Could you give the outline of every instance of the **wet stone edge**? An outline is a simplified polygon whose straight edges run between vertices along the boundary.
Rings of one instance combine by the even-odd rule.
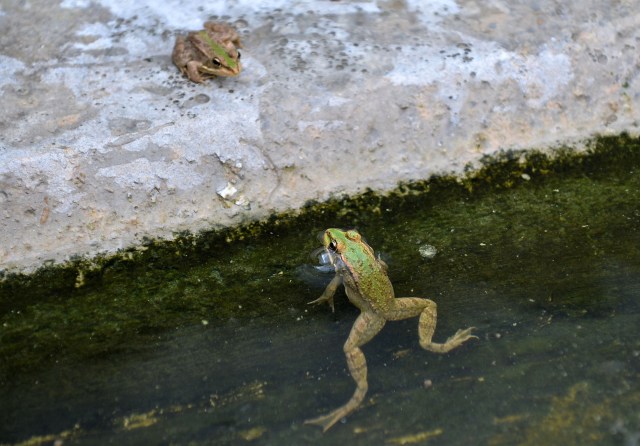
[[[167,267],[176,263],[194,265],[233,244],[258,239],[267,235],[278,235],[297,227],[314,226],[320,221],[361,221],[368,215],[377,215],[392,203],[395,210],[400,211],[419,200],[444,200],[455,196],[462,197],[475,196],[515,187],[523,183],[539,181],[550,175],[570,176],[625,165],[640,158],[640,137],[623,133],[615,136],[600,136],[586,141],[586,151],[578,151],[568,146],[561,146],[550,151],[504,151],[494,156],[483,156],[480,168],[468,165],[463,176],[434,176],[425,180],[398,184],[397,189],[384,193],[367,190],[355,196],[339,196],[324,202],[309,201],[302,208],[271,216],[266,219],[220,230],[209,230],[196,233],[186,232],[176,233],[174,240],[144,239],[142,243],[112,254],[89,257],[78,256],[59,264],[46,264],[31,274],[0,271],[0,311],[4,312],[17,303],[25,304],[43,299],[52,294],[66,294],[80,288],[99,284],[106,270],[126,270],[152,261],[158,268]]]

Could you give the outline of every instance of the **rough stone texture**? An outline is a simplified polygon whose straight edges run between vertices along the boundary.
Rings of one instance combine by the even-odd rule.
[[[2,1],[0,8],[0,226],[0,271],[28,271],[48,261],[63,261],[71,256],[109,252],[137,243],[143,236],[170,238],[175,231],[219,228],[296,207],[310,199],[323,200],[334,194],[355,193],[368,186],[379,191],[393,188],[400,180],[423,179],[437,173],[461,172],[467,164],[503,149],[545,148],[568,142],[580,150],[580,141],[593,135],[627,131],[637,135],[640,116],[640,1],[419,1],[239,1],[234,2],[75,0]],[[170,56],[176,34],[201,27],[203,21],[216,16],[234,24],[242,34],[244,72],[237,78],[212,80],[202,86],[188,82],[171,63]]]

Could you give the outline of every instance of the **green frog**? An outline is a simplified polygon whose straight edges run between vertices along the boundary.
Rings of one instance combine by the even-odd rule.
[[[333,297],[340,284],[344,285],[348,299],[361,311],[352,328],[344,348],[349,371],[356,384],[356,389],[350,400],[342,406],[325,415],[307,420],[304,423],[319,425],[326,431],[338,421],[358,408],[365,396],[368,389],[366,360],[361,347],[373,338],[383,327],[387,321],[399,320],[419,316],[418,334],[421,347],[432,352],[445,353],[459,346],[468,340],[477,337],[471,334],[474,327],[458,331],[444,343],[438,343],[431,341],[436,325],[436,303],[428,299],[415,297],[397,298],[387,274],[387,265],[379,256],[375,256],[373,249],[367,244],[357,230],[345,230],[330,228],[325,231],[323,237],[323,245],[329,260],[335,269],[336,274],[319,298],[308,304],[317,304],[327,302],[334,311]]]
[[[177,36],[172,55],[173,62],[192,82],[202,83],[206,77],[221,76],[231,77],[239,75],[242,69],[238,48],[242,47],[239,35],[233,27],[225,23],[205,22],[203,30],[191,32],[186,36]]]

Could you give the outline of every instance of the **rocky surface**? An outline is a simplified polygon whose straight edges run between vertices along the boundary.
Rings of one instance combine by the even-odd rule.
[[[143,236],[169,238],[177,231],[218,228],[257,219],[337,194],[391,189],[400,181],[423,179],[438,173],[462,173],[465,167],[501,150],[548,149],[565,143],[580,150],[584,140],[596,134],[637,133],[640,113],[640,2],[556,1],[329,1],[199,2],[193,1],[135,2],[72,0],[31,2],[4,1],[0,7],[0,87],[2,94],[0,121],[0,272],[28,271],[52,261],[57,263],[75,255],[91,255],[137,244]],[[176,35],[199,27],[211,17],[233,23],[242,35],[244,72],[237,78],[214,79],[200,85],[187,81],[169,59]]]

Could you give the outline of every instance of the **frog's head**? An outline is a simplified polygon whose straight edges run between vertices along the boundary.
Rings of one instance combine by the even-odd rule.
[[[349,246],[362,243],[362,238],[359,232],[356,229],[346,230],[334,228],[330,228],[325,231],[322,239],[324,248],[330,253],[341,254],[348,250]]]
[[[242,69],[240,61],[241,54],[234,45],[223,46],[210,38],[204,30],[198,35],[206,42],[207,48],[206,54],[211,57],[200,66],[198,70],[204,73],[217,76],[224,76],[229,77],[239,75]]]
[[[361,238],[359,233],[355,230],[344,230],[336,228],[329,228],[321,236],[323,246],[323,250],[328,256],[329,263],[339,270],[344,266],[344,257],[347,253],[351,244],[360,240]]]
[[[324,251],[329,256],[329,262],[337,269],[341,269],[350,265],[361,265],[368,264],[374,256],[373,250],[366,242],[358,231],[354,229],[346,230],[334,228],[329,228],[323,234],[322,239]]]

